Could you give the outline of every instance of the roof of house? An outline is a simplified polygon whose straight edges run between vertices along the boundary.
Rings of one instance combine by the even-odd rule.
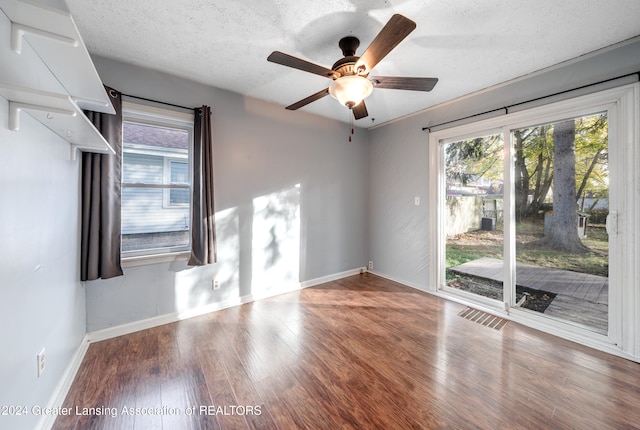
[[[178,129],[173,129],[148,125],[144,125],[127,122],[123,122],[123,144],[129,144],[142,145],[157,148],[188,149],[189,145],[189,136],[187,131]]]

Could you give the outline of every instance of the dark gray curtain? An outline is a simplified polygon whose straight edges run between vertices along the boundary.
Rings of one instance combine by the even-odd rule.
[[[198,266],[215,263],[217,258],[216,251],[214,192],[213,161],[211,130],[211,111],[209,106],[195,109],[194,130],[193,177],[192,212],[192,222],[191,226],[192,238],[192,247],[188,266]]]
[[[109,87],[105,87],[116,112],[114,115],[88,111],[84,113],[115,150],[115,154],[82,153],[82,178],[81,215],[82,219],[81,244],[81,281],[110,278],[123,275],[121,264],[121,170],[122,144],[122,107],[121,94]]]

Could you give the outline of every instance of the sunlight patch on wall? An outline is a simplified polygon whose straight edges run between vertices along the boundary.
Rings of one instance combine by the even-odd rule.
[[[229,297],[217,297],[215,301],[223,301],[231,297],[238,299],[239,281],[239,256],[240,252],[239,235],[239,218],[237,208],[230,208],[216,213],[216,222],[218,262],[212,265],[197,267],[191,267],[175,272],[175,303],[176,311],[181,312],[209,304],[214,301],[213,280],[217,281],[222,288],[218,290],[221,294]]]
[[[295,186],[254,198],[253,203],[252,252],[252,296],[258,297],[279,291],[288,291],[299,287],[300,245],[300,184]]]

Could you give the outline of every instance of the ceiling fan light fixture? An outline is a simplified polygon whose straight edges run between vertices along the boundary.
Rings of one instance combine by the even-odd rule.
[[[357,105],[370,95],[373,89],[373,85],[367,78],[356,75],[346,75],[348,76],[343,76],[333,81],[329,88],[329,92],[331,96],[350,109]]]

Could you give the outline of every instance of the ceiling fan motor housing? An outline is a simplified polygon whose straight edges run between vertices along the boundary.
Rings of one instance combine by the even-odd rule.
[[[332,70],[338,73],[336,77],[346,76],[359,74],[355,69],[355,65],[359,57],[355,56],[349,56],[343,58],[339,60],[332,66]]]
[[[355,65],[360,57],[354,55],[360,43],[358,38],[351,36],[345,36],[339,42],[339,46],[342,51],[344,58],[338,60],[331,68],[339,75],[335,77],[354,75],[359,74],[363,76],[368,76],[361,70],[356,70]]]

